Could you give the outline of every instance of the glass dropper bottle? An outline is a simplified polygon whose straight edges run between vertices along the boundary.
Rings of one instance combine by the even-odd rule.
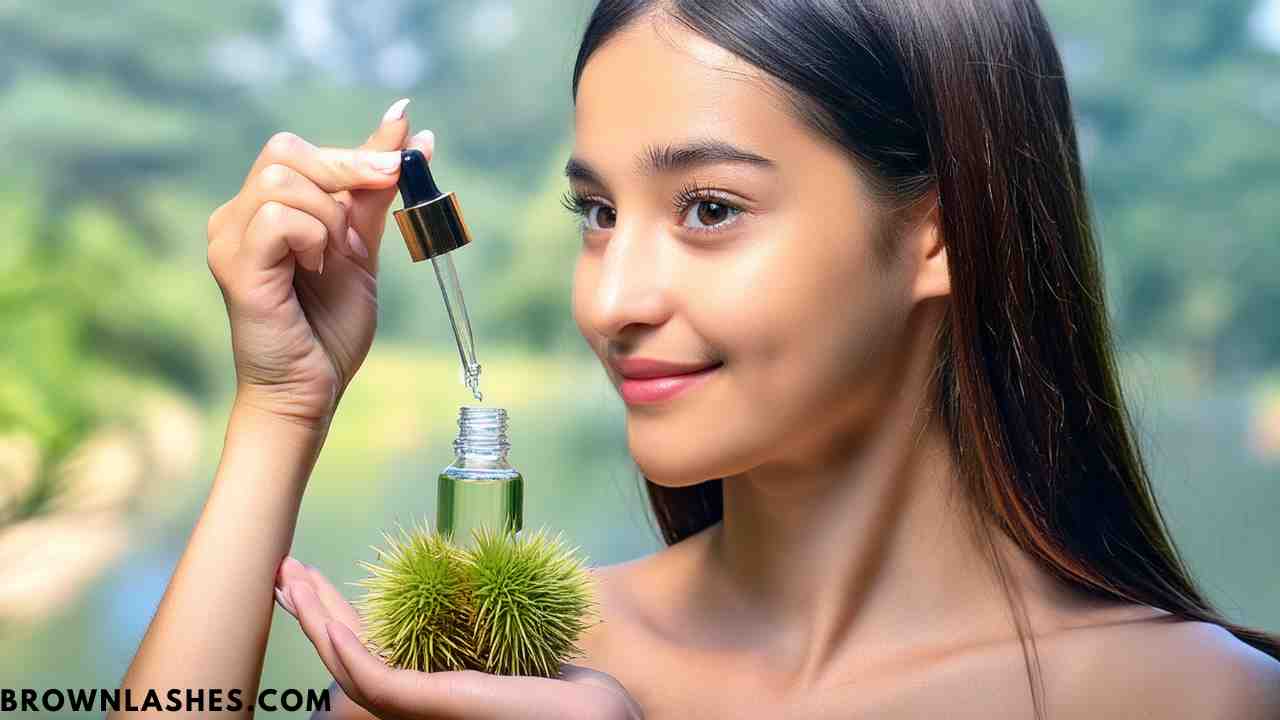
[[[456,269],[449,252],[471,242],[471,236],[465,223],[461,208],[453,191],[444,194],[436,185],[423,153],[415,148],[401,151],[401,163],[398,187],[405,206],[393,213],[414,262],[431,259],[460,354],[465,383],[477,401],[482,401],[479,385],[480,365],[476,358],[474,339]]]
[[[457,457],[438,476],[436,528],[460,547],[475,547],[473,532],[483,526],[494,532],[507,532],[519,534],[523,527],[523,476],[508,461],[508,417],[506,409],[497,407],[463,406],[459,408],[458,426],[459,431],[453,446]]]

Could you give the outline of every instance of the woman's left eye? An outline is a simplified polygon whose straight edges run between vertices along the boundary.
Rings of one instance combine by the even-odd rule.
[[[716,196],[698,198],[692,198],[688,206],[687,220],[695,220],[698,225],[683,224],[685,228],[697,231],[711,231],[715,229],[724,227],[734,222],[742,210],[724,202]]]

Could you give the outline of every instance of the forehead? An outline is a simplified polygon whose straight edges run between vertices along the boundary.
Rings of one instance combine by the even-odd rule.
[[[641,18],[597,49],[583,70],[576,99],[575,116],[576,154],[600,160],[630,158],[634,151],[649,143],[674,142],[691,137],[715,137],[764,149],[777,140],[779,133],[802,133],[795,120],[786,112],[782,93],[771,85],[765,74],[722,48],[670,20]]]

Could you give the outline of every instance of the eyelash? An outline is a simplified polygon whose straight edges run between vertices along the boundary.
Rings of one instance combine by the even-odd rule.
[[[682,219],[689,208],[699,202],[709,202],[729,208],[734,213],[730,219],[711,227],[701,228],[682,226],[682,229],[698,233],[710,233],[719,232],[736,222],[736,218],[746,211],[726,199],[712,188],[695,183],[687,183],[677,192],[672,201],[672,208]],[[604,204],[589,196],[571,188],[561,199],[561,204],[570,212],[582,218],[584,223],[592,207]]]

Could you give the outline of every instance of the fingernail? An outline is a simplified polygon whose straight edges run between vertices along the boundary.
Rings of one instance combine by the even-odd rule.
[[[394,102],[386,111],[381,121],[381,124],[387,124],[403,117],[405,107],[410,102],[410,98],[403,98]]]
[[[347,241],[353,252],[359,255],[363,258],[369,258],[369,253],[367,247],[354,228],[349,226],[347,234]]]
[[[401,155],[399,151],[389,151],[385,152],[370,152],[366,153],[365,158],[369,166],[377,170],[388,174],[397,172],[400,166],[401,160]]]
[[[318,264],[317,273],[321,275],[323,274],[325,252],[322,248],[320,258]]]
[[[340,254],[350,258],[351,252],[349,248],[349,244],[338,238],[333,238],[326,246],[332,247]],[[350,210],[345,203],[337,200],[337,204],[342,208],[342,217],[344,221],[349,223],[351,218]]]
[[[303,564],[298,560],[289,554],[283,561],[282,564],[287,566],[296,571],[304,570]]]
[[[286,592],[277,586],[274,590],[276,599],[279,605],[287,612],[296,618],[297,617],[296,610],[293,605],[291,598],[287,596]]]
[[[434,132],[429,129],[425,129],[412,136],[408,144],[411,145],[427,146],[432,144],[434,140]]]

